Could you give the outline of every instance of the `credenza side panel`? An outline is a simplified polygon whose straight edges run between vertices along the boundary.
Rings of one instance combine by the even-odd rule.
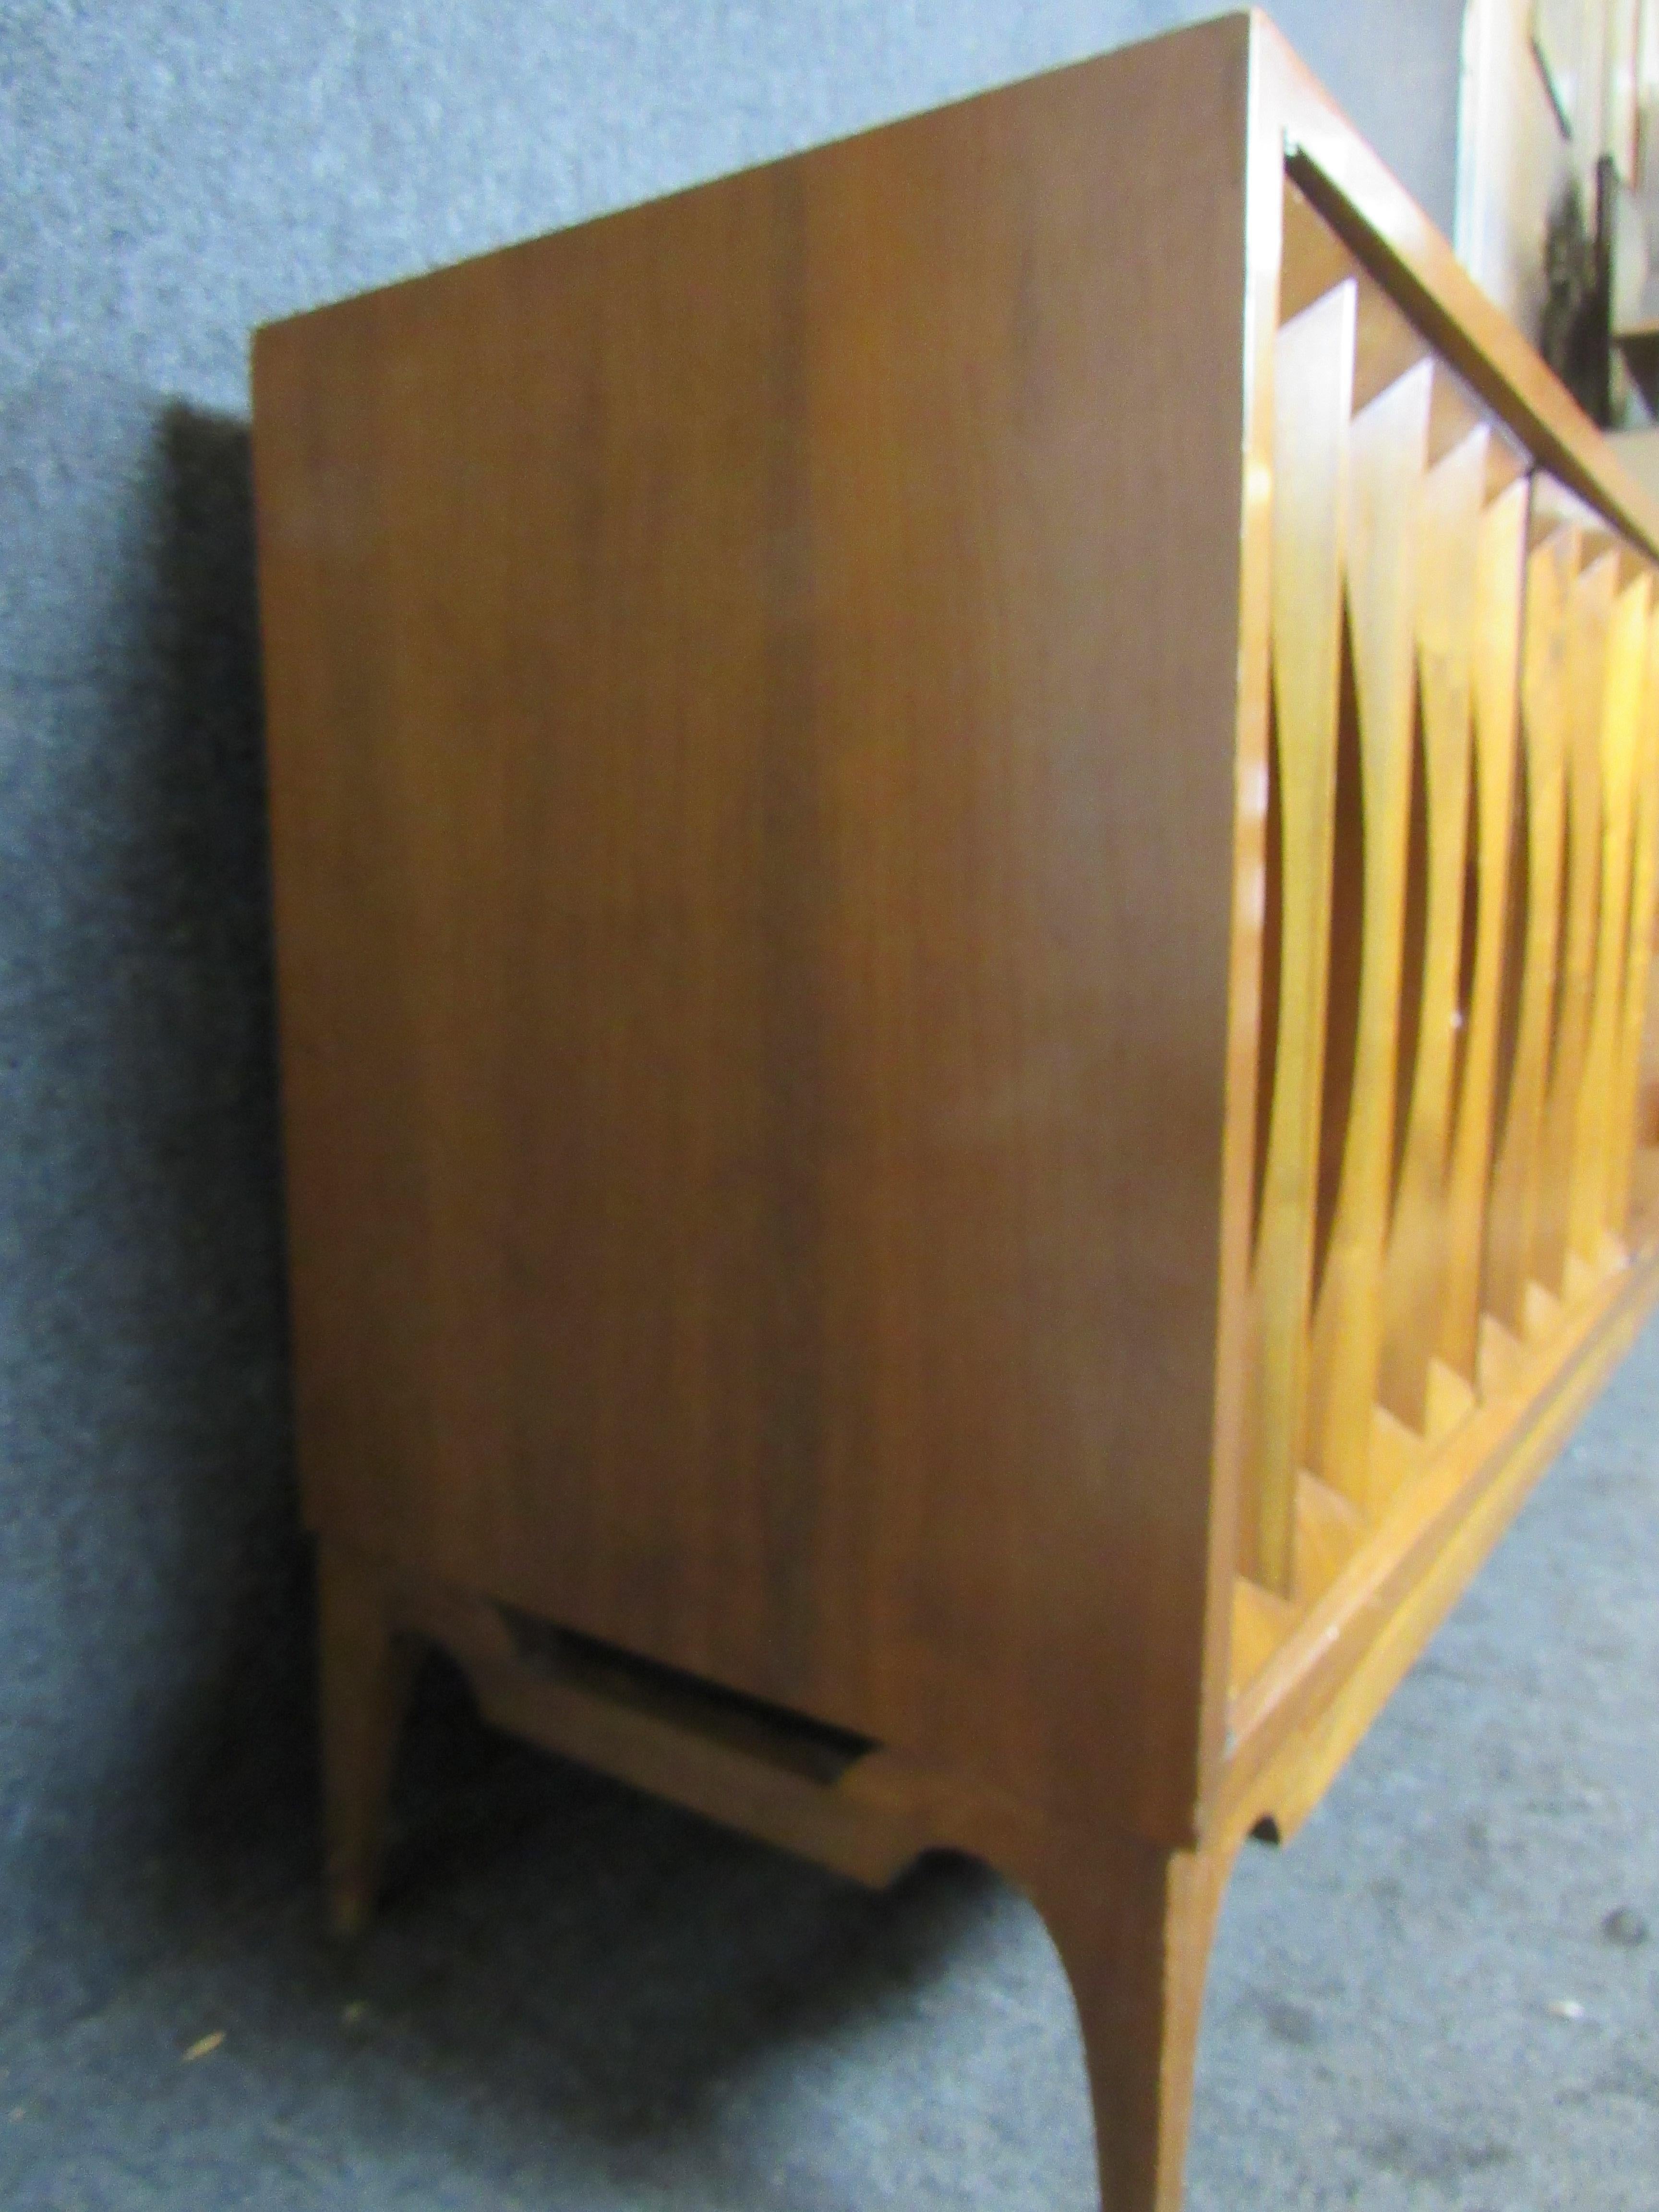
[[[554,1620],[912,1750],[1068,1814],[1179,1838],[1194,1819],[1211,1520],[1235,799],[1248,23],[1241,18],[1056,74],[262,332],[256,356],[256,433],[300,1436],[312,1522]]]

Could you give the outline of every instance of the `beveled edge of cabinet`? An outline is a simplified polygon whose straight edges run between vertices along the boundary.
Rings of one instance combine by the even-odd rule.
[[[1279,118],[1287,173],[1356,256],[1388,289],[1458,374],[1525,443],[1537,460],[1659,556],[1659,507],[1618,459],[1607,439],[1515,325],[1459,263],[1448,242],[1324,91],[1266,13],[1252,9],[1253,45]]]

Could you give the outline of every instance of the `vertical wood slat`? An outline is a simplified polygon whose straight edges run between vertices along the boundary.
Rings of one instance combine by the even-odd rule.
[[[1477,1381],[1482,1272],[1488,1185],[1492,1158],[1504,961],[1510,926],[1509,902],[1517,758],[1522,610],[1530,484],[1524,477],[1509,486],[1486,510],[1480,526],[1473,679],[1473,716],[1477,794],[1473,827],[1477,932],[1463,1043],[1464,1059],[1446,1184],[1443,1231],[1447,1264],[1437,1352],[1448,1366],[1472,1386]]]
[[[1517,1336],[1523,1332],[1535,1231],[1545,1086],[1553,1013],[1563,853],[1567,641],[1571,587],[1578,566],[1581,535],[1574,526],[1552,532],[1528,556],[1522,656],[1522,759],[1525,780],[1525,908],[1517,918],[1519,974],[1513,1035],[1504,1039],[1507,1098],[1498,1141],[1488,1213],[1484,1304],[1497,1320]]]
[[[1656,594],[1649,625],[1633,790],[1635,810],[1628,943],[1620,1006],[1615,1085],[1616,1119],[1609,1142],[1608,1224],[1621,1242],[1628,1237],[1632,1173],[1637,1141],[1642,1056],[1659,887],[1659,591]]]
[[[1352,409],[1358,410],[1431,354],[1430,343],[1288,178],[1284,186],[1280,303],[1281,323],[1285,325],[1346,280],[1355,283],[1355,325]]]
[[[1574,1137],[1568,1231],[1568,1269],[1576,1262],[1595,1278],[1623,1255],[1610,1218],[1612,1150],[1617,1120],[1620,998],[1629,949],[1633,818],[1637,800],[1637,769],[1650,629],[1650,580],[1642,574],[1624,586],[1613,605],[1608,628],[1601,729],[1601,774],[1603,801],[1600,860],[1601,888],[1588,1038]]]
[[[1346,282],[1282,326],[1275,340],[1272,651],[1279,853],[1279,922],[1276,1034],[1262,1037],[1261,1052],[1272,1054],[1272,1079],[1250,1291],[1249,1363],[1241,1556],[1243,1571],[1283,1595],[1292,1587],[1295,1490],[1305,1382],[1307,1322],[1318,1160],[1340,639],[1340,573],[1355,330],[1355,285]]]
[[[1537,1279],[1563,1289],[1566,1261],[1608,1265],[1605,1222],[1624,1202],[1622,1061],[1641,1048],[1632,988],[1641,881],[1650,916],[1659,903],[1659,609],[1656,615],[1652,840],[1636,797],[1644,775],[1607,642],[1620,562],[1591,514],[1542,477],[1515,477],[1480,410],[1418,339],[1383,362],[1392,302],[1367,301],[1369,281],[1288,191],[1285,236],[1288,312],[1276,358],[1272,778],[1262,988],[1241,1571],[1265,1592],[1306,1603],[1303,1530],[1311,1496],[1375,1521],[1433,1435],[1479,1390],[1486,1299],[1516,1334],[1556,1310]],[[1315,319],[1335,315],[1342,271],[1353,298],[1346,514],[1335,511],[1327,463],[1324,526],[1340,561],[1340,690],[1328,753],[1307,750],[1311,685],[1330,700],[1328,599],[1309,585],[1321,562],[1306,506],[1308,457],[1332,429],[1328,369],[1313,368]],[[1619,598],[1615,631],[1636,623],[1646,583]]]
[[[1443,1206],[1460,1023],[1459,995],[1468,842],[1472,703],[1480,528],[1490,434],[1480,427],[1428,471],[1423,484],[1418,575],[1417,653],[1423,737],[1421,813],[1427,827],[1420,1006],[1401,1009],[1404,1021],[1415,1024],[1415,1053],[1383,1281],[1383,1341],[1378,1395],[1393,1413],[1419,1431],[1426,1427],[1430,1364],[1437,1351],[1448,1254]]]
[[[1602,842],[1601,759],[1609,625],[1618,580],[1618,555],[1611,550],[1589,562],[1572,585],[1569,599],[1566,670],[1564,871],[1554,1010],[1547,1071],[1538,1188],[1538,1213],[1530,1263],[1531,1275],[1554,1296],[1565,1296],[1576,1136],[1591,1010]]]
[[[1390,386],[1355,416],[1351,433],[1346,599],[1351,630],[1363,793],[1364,878],[1353,1079],[1335,1207],[1315,1314],[1310,1359],[1308,1444],[1312,1471],[1363,1510],[1370,1510],[1369,1457],[1381,1344],[1381,1279],[1389,1194],[1413,724],[1417,539],[1433,370],[1426,362]]]

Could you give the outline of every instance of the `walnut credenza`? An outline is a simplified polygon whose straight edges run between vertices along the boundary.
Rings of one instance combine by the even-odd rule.
[[[1659,514],[1261,18],[1233,16],[263,330],[255,344],[255,439],[299,1430],[307,1514],[320,1540],[330,1887],[342,1927],[364,1917],[410,1652],[431,1638],[457,1656],[494,1722],[874,1882],[936,1845],[983,1854],[1034,1898],[1071,1974],[1088,2051],[1106,2205],[1176,2206],[1206,1949],[1228,1869],[1245,1836],[1295,1827],[1515,1510],[1659,1290],[1642,1070],[1659,830]]]

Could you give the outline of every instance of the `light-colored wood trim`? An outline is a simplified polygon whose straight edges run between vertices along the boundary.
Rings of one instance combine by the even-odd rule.
[[[1236,1698],[1261,1671],[1297,1627],[1304,1610],[1294,1600],[1273,1593],[1241,1572],[1235,1581],[1230,1650],[1231,1692]]]
[[[1207,1837],[1222,1841],[1272,1816],[1286,1833],[1305,1815],[1505,1528],[1659,1300],[1659,1251],[1622,1270],[1570,1315],[1551,1340],[1510,1363],[1504,1382],[1449,1438],[1407,1498],[1234,1704],[1232,1754]]]
[[[1340,1134],[1341,1175],[1312,1329],[1307,1463],[1329,1486],[1369,1511],[1368,1455],[1381,1347],[1382,1272],[1389,1205],[1413,727],[1419,509],[1432,372],[1425,362],[1356,415],[1350,436],[1350,522],[1346,554],[1346,599],[1351,636],[1363,799],[1363,899],[1352,1081],[1346,1131],[1326,1131],[1326,1147]]]
[[[1624,1224],[1613,1221],[1611,1187],[1620,1100],[1618,1093],[1621,996],[1630,938],[1632,835],[1637,811],[1637,769],[1650,624],[1650,578],[1644,573],[1622,588],[1611,616],[1607,648],[1607,678],[1601,727],[1601,896],[1596,925],[1591,1008],[1577,1127],[1572,1146],[1572,1182],[1568,1231],[1570,1254],[1593,1271],[1603,1266],[1608,1235],[1623,1236]]]
[[[1241,502],[1232,926],[1230,959],[1222,1224],[1218,1243],[1212,1490],[1200,1695],[1197,1803],[1207,1803],[1217,1788],[1226,1751],[1236,1577],[1241,1554],[1254,1548],[1259,1508],[1249,1433],[1255,1364],[1252,1346],[1258,1159],[1267,1145],[1261,1076],[1264,1054],[1274,1048],[1267,994],[1273,572],[1275,392],[1285,208],[1279,136],[1259,72],[1247,67],[1243,325],[1243,470]]]
[[[1650,619],[1634,790],[1638,814],[1632,837],[1632,874],[1626,960],[1620,1006],[1616,1120],[1610,1146],[1609,1227],[1620,1241],[1630,1242],[1633,1166],[1638,1142],[1644,1033],[1647,1024],[1656,912],[1659,908],[1659,594]]]
[[[1503,491],[1486,509],[1480,525],[1473,696],[1477,798],[1475,810],[1477,927],[1474,965],[1467,1019],[1464,1066],[1445,1194],[1446,1276],[1439,1352],[1451,1370],[1472,1386],[1477,1381],[1481,1283],[1485,1251],[1505,950],[1509,932],[1513,814],[1518,738],[1518,692],[1522,605],[1529,486],[1523,478]]]
[[[1242,1565],[1271,1589],[1287,1593],[1292,1586],[1295,1494],[1307,1376],[1307,1337],[1318,1168],[1329,928],[1346,463],[1354,343],[1354,286],[1345,282],[1280,328],[1276,343],[1273,570],[1273,776],[1279,831],[1277,1033],[1271,1045],[1273,1073],[1251,1292]]]
[[[1568,1297],[1567,1259],[1580,1104],[1585,1080],[1598,919],[1601,906],[1602,755],[1606,711],[1608,632],[1618,583],[1618,555],[1610,551],[1589,562],[1575,580],[1569,595],[1565,690],[1565,832],[1561,918],[1555,960],[1555,998],[1541,1129],[1537,1223],[1528,1265],[1531,1275],[1556,1297]]]
[[[1424,483],[1417,619],[1417,653],[1420,706],[1422,793],[1413,793],[1413,816],[1423,824],[1425,849],[1413,860],[1423,871],[1419,1005],[1402,1010],[1413,1031],[1411,1085],[1384,1267],[1382,1355],[1379,1379],[1381,1401],[1412,1428],[1426,1429],[1431,1364],[1440,1341],[1444,1283],[1451,1260],[1445,1204],[1455,1073],[1464,1035],[1459,991],[1468,873],[1474,667],[1478,631],[1480,547],[1489,437],[1481,426],[1430,471]]]
[[[1539,1208],[1543,1119],[1554,1006],[1563,858],[1567,707],[1565,691],[1570,597],[1579,560],[1580,534],[1574,527],[1554,530],[1534,548],[1528,561],[1522,653],[1522,720],[1526,799],[1525,900],[1510,957],[1520,957],[1518,1011],[1513,1034],[1504,1041],[1508,1066],[1503,1127],[1498,1133],[1487,1227],[1485,1304],[1516,1335],[1524,1332],[1527,1287],[1533,1279]]]

